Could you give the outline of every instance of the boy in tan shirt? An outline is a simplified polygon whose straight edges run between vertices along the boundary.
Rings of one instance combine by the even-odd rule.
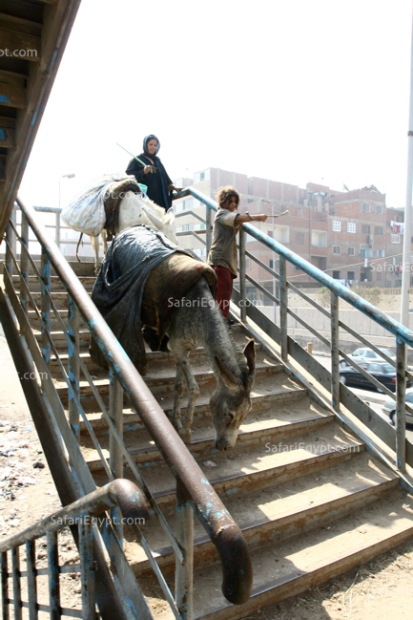
[[[233,279],[237,277],[237,254],[236,235],[243,223],[253,221],[266,221],[267,214],[259,214],[251,215],[247,212],[242,215],[236,212],[240,201],[240,195],[233,187],[228,186],[220,189],[217,195],[219,207],[214,223],[213,232],[213,239],[207,262],[213,267],[218,279],[217,296],[216,300],[224,317],[228,322],[228,317],[233,286]]]

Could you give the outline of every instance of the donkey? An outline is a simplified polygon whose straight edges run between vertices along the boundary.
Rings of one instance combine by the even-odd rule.
[[[240,425],[252,407],[250,395],[255,375],[255,343],[251,339],[241,352],[233,341],[224,319],[216,303],[210,288],[216,286],[216,275],[212,268],[170,242],[163,234],[151,227],[134,226],[125,229],[113,240],[92,291],[92,299],[139,372],[144,375],[147,369],[144,338],[153,350],[166,347],[173,353],[176,363],[175,393],[171,421],[185,442],[190,442],[194,409],[200,390],[191,368],[189,355],[197,347],[203,347],[216,380],[216,385],[209,402],[216,434],[216,447],[220,450],[230,449],[235,445]],[[93,340],[90,351],[93,360],[104,366],[98,344]],[[185,413],[181,416],[181,402],[186,393],[188,397]]]
[[[200,391],[191,368],[189,357],[191,351],[200,346],[204,348],[216,380],[216,388],[210,398],[209,405],[216,433],[216,449],[227,450],[235,445],[240,425],[251,409],[251,400],[250,395],[255,376],[255,344],[253,339],[249,340],[242,352],[238,350],[231,337],[228,328],[208,286],[206,279],[202,276],[186,293],[183,303],[172,309],[170,324],[166,332],[169,338],[168,347],[174,356],[177,365],[175,385],[175,397],[172,415],[172,423],[185,442],[190,441],[194,409]],[[186,390],[188,397],[188,402],[184,418],[181,419],[181,401]]]
[[[114,235],[130,226],[139,225],[144,225],[153,226],[162,232],[169,240],[178,246],[178,241],[176,235],[175,218],[172,210],[167,212],[161,207],[148,198],[139,193],[128,191],[123,193],[118,209],[118,217],[113,228]],[[94,237],[90,236],[91,243],[94,254],[94,265],[95,275],[99,270],[99,236]],[[104,255],[107,251],[107,236],[105,228],[101,233]],[[112,187],[121,185],[119,183],[114,183]]]

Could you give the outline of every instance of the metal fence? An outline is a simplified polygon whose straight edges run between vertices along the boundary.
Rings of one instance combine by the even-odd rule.
[[[364,440],[369,449],[399,473],[409,487],[413,489],[413,446],[406,439],[406,410],[405,395],[407,382],[413,381],[413,376],[408,369],[407,357],[413,355],[413,332],[348,288],[250,224],[244,224],[239,234],[239,280],[233,295],[233,313],[246,325],[257,339],[273,348],[285,364],[314,391],[314,379],[327,393],[329,402],[338,416]],[[395,400],[396,431],[392,427],[341,382],[340,367],[343,362],[355,368],[370,382],[373,390],[379,390]],[[386,361],[394,366],[397,372],[396,392],[391,391],[350,358],[344,343],[353,342],[353,347],[367,347],[372,349]],[[198,211],[178,213],[177,217],[193,218],[192,230],[178,233],[179,237],[191,237],[208,252],[211,244],[212,215],[217,209],[216,203],[190,186],[185,193],[192,196],[205,205],[205,218],[201,217]],[[377,344],[363,336],[359,328],[362,321],[368,321],[387,338],[397,355],[397,363],[381,352]],[[320,346],[331,354],[331,371],[324,369],[299,343],[297,336],[300,327],[307,340],[311,337],[314,347]],[[312,279],[313,288],[300,288],[287,274],[288,263]],[[277,271],[259,258],[263,253],[259,250],[252,252],[249,248],[250,241],[259,241],[259,248],[269,250],[277,256]],[[262,273],[267,273],[272,285],[270,290],[261,284],[265,278],[253,279],[251,265],[247,270],[247,260],[260,267]],[[327,308],[320,304],[315,293],[322,289],[326,292]],[[257,305],[250,291],[258,291],[265,301],[262,305]],[[354,312],[348,324],[341,319],[349,308]],[[296,309],[297,299],[302,300],[302,305],[312,313]],[[273,306],[269,311],[265,306]],[[293,296],[294,306],[290,303]]]
[[[27,609],[30,620],[34,620],[44,613],[44,617],[59,618],[63,616],[95,620],[96,616],[96,585],[97,573],[95,565],[95,548],[102,535],[103,529],[111,526],[117,519],[124,522],[142,524],[148,517],[147,503],[141,491],[130,481],[121,479],[112,482],[58,511],[11,538],[0,543],[2,603],[3,607],[2,619],[7,620],[13,614],[13,618],[22,618],[23,609]],[[66,584],[60,576],[70,576],[71,581],[78,579],[80,583],[80,595],[76,603],[67,608],[62,605],[61,593]],[[65,564],[59,562],[59,549],[64,545],[68,546],[70,540],[79,549],[78,562]],[[44,584],[39,593],[39,584],[43,578]],[[42,548],[46,548],[46,554],[38,553]],[[118,572],[118,579],[122,578],[122,572]],[[69,597],[73,599],[73,593],[69,590]],[[113,570],[117,569],[115,562]]]

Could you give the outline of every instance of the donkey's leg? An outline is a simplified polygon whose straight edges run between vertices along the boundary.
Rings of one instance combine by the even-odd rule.
[[[182,371],[182,367],[181,363],[177,362],[176,371],[175,386],[174,384],[175,393],[173,409],[171,416],[172,423],[177,431],[182,437],[183,429],[181,419],[181,404],[182,398],[186,388],[185,382],[186,383],[184,375]]]
[[[97,275],[99,271],[99,236],[95,237],[96,236],[90,236],[91,243],[94,254],[94,271],[95,275]]]
[[[188,401],[186,413],[183,422],[183,432],[181,435],[185,442],[189,442],[191,438],[191,429],[195,404],[199,396],[200,390],[193,374],[189,359],[185,359],[181,361],[180,366],[185,379],[188,395]],[[174,409],[174,415],[177,413]]]
[[[107,234],[105,229],[103,229],[101,233],[101,237],[103,246],[103,250],[105,256],[106,255],[108,247],[107,238]]]

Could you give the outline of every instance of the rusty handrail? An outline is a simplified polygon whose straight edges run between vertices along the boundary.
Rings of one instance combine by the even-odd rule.
[[[61,260],[62,256],[55,242],[51,240],[44,226],[32,208],[25,206],[19,198],[16,201],[46,252],[55,271],[61,279],[88,326],[99,347],[111,365],[117,378],[128,395],[133,406],[140,413],[142,420],[174,475],[181,483],[188,500],[194,505],[201,523],[217,549],[220,557],[223,573],[222,591],[226,599],[234,604],[241,604],[249,598],[252,586],[252,567],[248,548],[240,528],[235,522],[194,459],[116,338],[85,291],[83,286],[68,263]]]
[[[117,479],[94,491],[45,518],[10,538],[0,542],[0,553],[4,553],[13,548],[40,537],[47,533],[56,531],[69,524],[72,525],[76,520],[88,515],[92,516],[99,514],[108,509],[119,507],[125,520],[138,520],[149,518],[148,507],[144,495],[134,483],[125,479]]]

